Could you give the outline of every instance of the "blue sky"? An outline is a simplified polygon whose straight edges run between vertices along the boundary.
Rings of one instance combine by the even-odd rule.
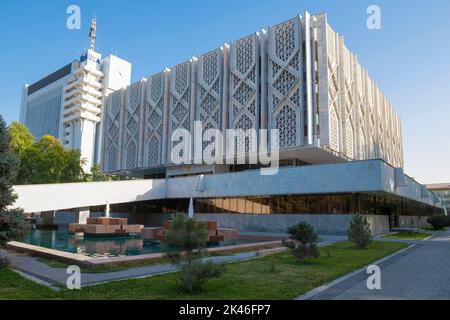
[[[2,42],[0,53],[1,68],[0,85],[0,113],[8,123],[19,118],[21,88],[24,83],[31,83],[77,58],[88,45],[87,37],[90,19],[95,13],[98,23],[97,50],[105,54],[113,53],[133,63],[133,81],[206,51],[275,23],[282,21],[308,10],[312,13],[327,12],[330,23],[337,32],[345,36],[346,45],[358,55],[360,61],[394,105],[403,122],[406,173],[423,183],[438,182],[450,182],[450,0],[411,1],[407,0],[256,0],[128,1],[36,1],[0,0],[0,38]],[[67,30],[66,25],[66,8],[72,4],[80,5],[82,16],[82,30]],[[371,30],[366,28],[366,8],[372,4],[380,5],[382,16],[382,30]]]

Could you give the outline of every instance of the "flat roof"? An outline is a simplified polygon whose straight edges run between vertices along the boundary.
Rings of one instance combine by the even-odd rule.
[[[34,93],[64,77],[70,74],[72,70],[72,62],[67,65],[54,72],[29,86],[28,89],[27,95],[30,95]]]
[[[430,190],[450,190],[450,183],[439,183],[435,184],[427,184],[426,187]]]

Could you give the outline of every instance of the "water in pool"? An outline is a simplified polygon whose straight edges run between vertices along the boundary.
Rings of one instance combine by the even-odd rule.
[[[104,237],[89,237],[81,235],[68,233],[67,231],[41,230],[32,230],[25,238],[23,242],[30,244],[67,252],[81,254],[92,257],[104,257],[131,256],[144,254],[157,253],[161,252],[161,242],[157,240],[147,239],[142,239],[139,235]],[[241,244],[245,243],[258,242],[256,239],[239,239],[221,242],[220,244],[211,246],[219,246]]]

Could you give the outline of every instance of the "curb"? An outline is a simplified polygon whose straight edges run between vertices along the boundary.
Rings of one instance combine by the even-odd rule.
[[[43,278],[33,275],[30,273],[22,271],[18,269],[11,269],[26,279],[45,286],[56,292],[60,291],[61,288],[57,285],[54,283],[43,279]]]

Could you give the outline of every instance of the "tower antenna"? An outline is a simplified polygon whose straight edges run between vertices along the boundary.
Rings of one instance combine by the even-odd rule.
[[[93,18],[91,22],[90,33],[89,31],[90,49],[93,50],[94,50],[95,46],[96,36],[96,29],[97,31],[96,22],[96,18]]]

